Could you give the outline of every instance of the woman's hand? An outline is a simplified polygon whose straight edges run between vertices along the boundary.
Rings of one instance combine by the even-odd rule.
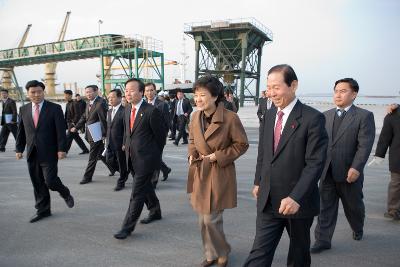
[[[207,158],[205,157],[209,158],[210,163],[211,162],[215,162],[217,160],[216,157],[215,153],[211,153],[213,154],[210,154],[206,156],[202,155],[202,158]]]
[[[191,154],[189,157],[189,165],[191,165],[193,160],[193,156]]]

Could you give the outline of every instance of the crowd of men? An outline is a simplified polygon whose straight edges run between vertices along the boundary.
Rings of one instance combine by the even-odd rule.
[[[257,199],[257,228],[253,246],[244,266],[270,266],[284,227],[289,232],[290,242],[288,266],[311,266],[310,253],[318,253],[330,249],[338,215],[339,199],[342,203],[346,217],[352,230],[352,238],[357,241],[363,238],[364,231],[365,209],[363,197],[364,168],[371,152],[375,137],[375,121],[371,112],[356,106],[354,102],[359,92],[357,80],[346,78],[336,81],[333,87],[334,103],[336,107],[323,113],[301,103],[296,96],[298,81],[293,69],[287,65],[279,65],[270,70],[268,77],[268,90],[262,93],[257,113],[260,123],[260,138],[253,194]],[[125,82],[125,95],[118,89],[111,90],[105,99],[99,95],[99,88],[95,85],[88,85],[85,89],[86,102],[76,93],[74,101],[72,91],[64,90],[66,105],[64,114],[60,106],[44,99],[45,84],[34,80],[26,84],[27,94],[31,102],[21,107],[18,119],[16,104],[8,95],[8,90],[1,90],[2,108],[0,143],[0,151],[4,152],[8,137],[11,132],[16,139],[16,158],[21,159],[25,150],[30,176],[34,190],[36,214],[29,221],[33,223],[51,215],[49,190],[57,191],[71,209],[74,205],[74,199],[68,187],[63,184],[57,173],[58,160],[65,158],[74,140],[81,149],[81,154],[89,154],[87,165],[80,184],[92,183],[98,159],[102,161],[110,171],[110,176],[120,173],[114,191],[123,190],[130,173],[133,178],[132,193],[128,209],[120,231],[113,236],[118,239],[125,239],[132,233],[145,204],[149,211],[148,216],[140,222],[145,224],[161,219],[161,207],[155,191],[160,173],[164,182],[172,171],[162,159],[163,150],[168,137],[176,146],[188,144],[187,126],[193,109],[190,102],[178,88],[174,99],[164,95],[158,98],[155,83],[144,84],[141,80],[133,78]],[[386,217],[400,221],[400,168],[398,159],[400,143],[400,111],[395,104],[385,118],[372,166],[381,162],[390,147],[389,159],[391,178],[389,189]],[[237,112],[239,106],[231,91],[227,91],[223,102],[226,109]],[[310,230],[314,216],[318,216],[315,232],[315,244],[310,246]],[[78,134],[84,133],[89,149]]]

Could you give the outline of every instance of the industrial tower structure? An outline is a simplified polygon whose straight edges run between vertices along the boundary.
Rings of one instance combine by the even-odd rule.
[[[55,85],[56,77],[56,72],[57,62],[53,62],[49,63],[45,63],[45,73],[44,82],[46,87],[46,91],[47,95],[52,96],[56,95],[55,94],[55,89],[56,83]],[[59,36],[57,40],[58,42],[63,41],[64,41],[68,24],[70,15],[71,13],[72,12],[68,11],[61,29]]]
[[[22,97],[21,88],[19,88],[15,75],[13,66],[9,66],[11,67],[0,68],[3,72],[1,82],[1,86],[2,88],[11,90],[16,89],[13,93],[18,94],[20,99],[22,99]],[[25,43],[29,33],[32,24],[28,24],[26,29],[21,40],[18,45],[18,49],[19,48],[23,47]],[[14,83],[15,87],[13,85]]]
[[[195,80],[200,76],[208,74],[215,75],[223,79],[227,86],[233,89],[235,94],[239,95],[240,105],[242,107],[245,99],[252,99],[258,104],[260,80],[262,49],[265,44],[273,41],[273,36],[272,31],[253,18],[204,22],[184,24],[184,32],[188,35],[192,36],[195,42]],[[255,96],[250,89],[250,85],[256,80],[255,89]],[[238,81],[240,81],[240,90],[238,94]]]

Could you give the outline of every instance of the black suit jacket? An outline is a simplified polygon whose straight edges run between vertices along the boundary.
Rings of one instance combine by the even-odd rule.
[[[390,147],[389,152],[389,170],[392,172],[400,173],[400,158],[399,160],[400,152],[400,109],[398,109],[391,114],[386,115],[384,120],[383,127],[380,134],[378,143],[376,149],[375,156],[379,157],[384,158],[388,148]]]
[[[329,143],[327,153],[327,158],[323,172],[321,176],[321,180],[325,179],[329,166],[331,166],[332,174],[332,178],[338,182],[345,182],[347,177],[348,171],[351,167],[360,172],[359,181],[363,181],[363,170],[371,152],[375,136],[375,126],[373,113],[364,109],[362,109],[352,105],[344,117],[334,139],[332,136],[334,119],[336,112],[336,107],[323,113],[326,119],[326,128],[329,139]]]
[[[20,119],[18,125],[18,129],[16,141],[16,153],[23,153],[26,145],[27,151],[27,159],[30,160],[33,149],[36,148],[37,151],[36,156],[39,162],[54,162],[58,161],[57,151],[65,151],[66,139],[66,130],[63,112],[60,105],[44,100],[42,108],[40,112],[37,128],[34,127],[32,112],[32,103],[28,103],[20,108]]]
[[[75,112],[74,101],[72,100],[66,103],[65,113],[64,115],[67,127],[67,129],[68,129],[72,128],[75,123],[74,120],[75,116]]]
[[[156,97],[154,106],[162,113],[163,121],[165,125],[165,135],[169,134],[168,133],[169,127],[170,127],[169,108],[168,104],[161,100],[157,98]]]
[[[268,98],[260,98],[259,100],[259,104],[257,112],[257,115],[260,121],[261,122],[268,109]],[[272,101],[271,100],[271,104],[270,109],[273,105]]]
[[[143,175],[148,174],[160,168],[161,156],[166,140],[165,135],[161,134],[165,131],[164,124],[161,112],[153,106],[143,101],[137,113],[132,132],[130,129],[130,123],[131,105],[128,105],[125,109],[125,129],[124,140],[127,163],[131,159],[132,166],[135,173]]]
[[[11,122],[14,123],[18,122],[17,121],[17,112],[16,103],[13,99],[9,98],[8,98],[5,103],[3,101],[2,104],[3,105],[2,108],[1,125],[4,125],[5,123],[5,115],[8,114],[13,114]]]
[[[113,151],[117,151],[122,150],[125,125],[124,120],[125,122],[125,108],[121,105],[115,115],[113,120],[111,122],[111,119],[112,109],[108,110],[107,115],[107,136],[106,143],[109,148]]]
[[[75,124],[78,123],[82,116],[85,112],[86,108],[86,102],[82,100],[78,101],[75,100],[74,103],[74,117],[73,121]]]
[[[327,134],[325,128],[325,120],[323,114],[312,108],[297,101],[287,120],[276,152],[273,152],[274,134],[275,121],[277,110],[276,106],[271,108],[264,117],[260,133],[255,180],[255,185],[259,185],[259,192],[257,204],[258,212],[263,212],[266,206],[270,204],[273,212],[277,217],[302,218],[313,217],[319,213],[319,202],[318,181],[324,166],[328,141]],[[281,200],[289,196],[300,205],[300,209],[295,215],[285,216],[278,213]]]
[[[100,122],[101,125],[102,135],[105,139],[107,132],[107,119],[106,119],[108,107],[107,103],[104,99],[99,96],[98,95],[93,103],[92,107],[90,107],[89,103],[87,103],[85,112],[82,116],[79,121],[76,125],[75,128],[79,130],[80,129],[86,124],[85,135],[85,139],[89,142],[93,142],[93,140],[88,129],[87,130],[87,126],[97,122]]]

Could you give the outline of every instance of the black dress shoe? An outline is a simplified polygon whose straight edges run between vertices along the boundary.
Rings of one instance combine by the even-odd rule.
[[[175,140],[175,137],[170,137],[169,140]]]
[[[180,145],[175,141],[172,143],[176,146]]]
[[[5,152],[5,149],[0,149],[0,152]]]
[[[122,230],[118,232],[119,233],[114,234],[114,238],[119,239],[126,239],[130,234],[131,236],[131,232],[126,231]]]
[[[363,237],[363,231],[359,231],[361,232],[353,232],[353,239],[357,241],[360,241]]]
[[[86,179],[84,178],[81,182],[80,180],[80,184],[86,184],[92,182],[92,179]]]
[[[141,220],[140,223],[144,224],[148,224],[156,220],[160,220],[162,219],[161,212],[158,212],[151,215],[147,215],[149,216],[147,217],[146,218]]]
[[[162,181],[166,181],[168,178],[169,173],[171,172],[171,168],[167,168],[167,171],[165,172],[163,172],[163,177]]]
[[[64,199],[66,203],[66,205],[70,208],[74,207],[74,199],[71,194],[66,198]]]
[[[326,244],[316,243],[311,247],[310,252],[310,253],[315,254],[320,253],[325,250],[331,249],[331,245],[330,244]]]
[[[83,152],[79,153],[79,155],[88,154],[90,152],[88,151],[81,151]]]
[[[114,176],[116,171],[112,171],[114,172],[110,172],[108,176],[112,177],[113,176]]]
[[[39,214],[34,215],[30,220],[30,223],[33,223],[45,218],[51,216],[51,212],[49,212],[51,211]]]
[[[122,190],[125,186],[123,185],[117,185],[114,189],[114,191],[118,191]]]
[[[188,144],[188,141],[184,141],[184,142],[181,143],[183,144]]]

